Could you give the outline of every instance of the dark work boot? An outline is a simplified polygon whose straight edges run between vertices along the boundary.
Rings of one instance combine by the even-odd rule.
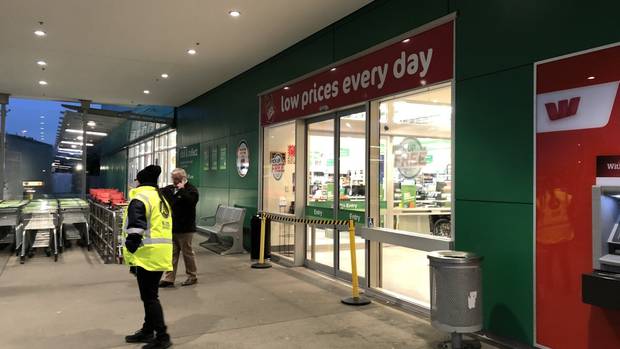
[[[147,332],[142,329],[140,329],[132,335],[126,336],[125,339],[127,343],[150,343],[154,340],[155,336],[154,335],[154,331],[148,332]]]
[[[167,333],[163,334],[158,334],[152,342],[143,346],[142,349],[164,349],[168,348],[172,346],[172,343],[170,337]]]

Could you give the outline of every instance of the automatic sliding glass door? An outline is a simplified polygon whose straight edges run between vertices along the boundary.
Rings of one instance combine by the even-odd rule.
[[[366,113],[363,108],[334,114],[307,122],[307,189],[306,217],[322,219],[352,219],[358,224],[363,224],[365,220],[366,204]],[[351,248],[347,231],[338,231],[332,228],[307,226],[306,258],[308,266],[346,279],[351,277]],[[354,249],[356,253],[359,277],[365,277],[366,244],[364,239],[356,237]]]

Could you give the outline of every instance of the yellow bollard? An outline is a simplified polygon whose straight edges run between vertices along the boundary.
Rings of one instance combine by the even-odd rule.
[[[265,251],[265,238],[266,232],[265,234],[266,224],[266,216],[263,212],[261,215],[261,229],[260,234],[259,257],[259,261],[251,265],[252,268],[258,269],[262,269],[271,268],[271,263],[265,263],[264,253]]]
[[[357,306],[370,304],[372,302],[368,299],[360,296],[359,291],[359,283],[357,269],[356,253],[355,236],[355,225],[352,219],[349,222],[349,236],[350,246],[351,260],[352,288],[352,297],[348,297],[341,300],[342,303],[349,305],[357,305]]]

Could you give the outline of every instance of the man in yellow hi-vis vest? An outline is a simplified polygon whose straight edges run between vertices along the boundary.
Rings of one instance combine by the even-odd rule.
[[[153,165],[149,165],[137,174],[138,187],[131,190],[129,194],[130,202],[125,212],[122,231],[124,240],[123,255],[125,263],[135,268],[141,299],[144,304],[145,317],[143,327],[132,335],[126,336],[126,343],[147,343],[142,349],[165,349],[172,345],[164,320],[163,311],[158,298],[158,285],[164,271],[173,271],[172,260],[172,219],[169,205],[160,193],[158,187],[158,178],[161,173],[161,167]]]

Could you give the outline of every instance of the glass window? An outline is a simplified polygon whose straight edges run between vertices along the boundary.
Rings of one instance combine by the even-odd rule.
[[[275,213],[289,213],[293,214],[295,211],[295,181],[294,177],[295,173],[295,123],[289,123],[281,125],[264,128],[264,138],[263,205],[263,210]]]
[[[288,123],[281,125],[264,128],[264,139],[263,152],[264,156],[263,167],[263,211],[285,214],[295,214],[295,208],[295,123]],[[295,234],[295,225],[277,222],[271,222],[271,245],[272,251],[289,258],[294,256]]]
[[[309,124],[307,128],[308,132],[307,141],[308,145],[307,182],[307,205],[309,209],[308,215],[323,218],[333,218],[334,194],[334,120],[331,119],[323,121]]]
[[[168,161],[168,171],[169,173],[173,171],[172,170],[176,168],[176,149],[174,148],[168,150],[167,163]],[[170,177],[166,180],[170,181]]]
[[[404,297],[427,308],[430,307],[430,282],[427,256],[428,252],[383,243],[381,251],[382,258],[381,269],[381,273],[382,289],[400,298]]]
[[[406,232],[451,237],[451,221],[452,183],[451,173],[452,145],[452,104],[451,85],[444,85],[378,102],[379,115],[373,119],[379,124],[379,136],[378,180],[373,179],[373,183],[378,183],[378,193],[373,195],[373,200],[379,199],[379,226]],[[429,307],[429,274],[427,252],[419,250],[381,243],[378,264],[371,260],[371,268],[379,267],[380,279],[373,281],[381,290],[396,297],[408,300],[424,307]]]
[[[148,165],[156,164],[162,167],[162,174],[159,180],[159,185],[164,186],[170,183],[169,173],[176,167],[176,131],[169,131],[162,134],[157,135],[138,144],[130,146],[128,152],[128,183],[133,187],[135,177],[138,171]],[[144,124],[142,128],[154,127]]]
[[[335,181],[334,176],[334,119],[324,121],[311,123],[307,127],[307,208],[306,217],[333,219]],[[310,259],[318,263],[332,267],[334,266],[334,243],[336,231],[332,229],[307,226],[307,240],[312,242],[310,250]]]
[[[177,150],[174,148],[168,150],[168,156],[166,160],[167,160],[168,164],[168,174],[166,177],[166,185],[171,184],[172,184],[172,179],[170,179],[170,173],[176,168],[177,162],[177,158],[176,153],[177,155]],[[197,182],[196,185],[198,185]]]
[[[380,185],[381,226],[406,231],[445,236],[450,236],[451,204],[451,189],[452,185],[451,170],[452,145],[451,135],[452,113],[450,85],[385,101],[380,103]]]
[[[173,132],[168,133],[168,143],[167,141],[168,147],[176,147],[176,142],[177,132],[175,131],[171,131]]]

